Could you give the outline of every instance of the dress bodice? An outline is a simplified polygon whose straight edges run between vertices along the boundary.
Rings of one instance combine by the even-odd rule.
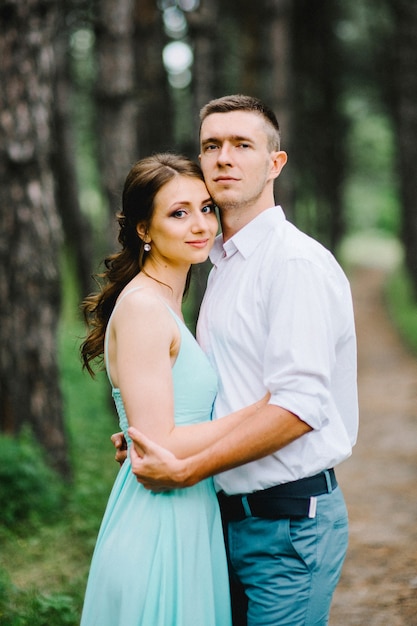
[[[165,305],[177,324],[181,335],[181,342],[177,357],[172,369],[174,396],[174,419],[176,424],[181,425],[207,421],[211,419],[213,403],[217,392],[217,377],[207,358],[192,334],[183,322],[164,301]],[[141,288],[135,288],[127,292],[115,307],[108,323],[105,340],[105,359],[107,372],[112,388],[112,394],[118,414],[120,427],[128,441],[127,433],[128,421],[120,390],[113,386],[109,373],[108,358],[108,347],[109,329],[114,311],[124,297],[128,296],[132,291]]]

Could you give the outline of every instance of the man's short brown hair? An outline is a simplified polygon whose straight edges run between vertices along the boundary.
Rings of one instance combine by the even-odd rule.
[[[210,115],[217,113],[226,113],[236,111],[245,111],[254,113],[260,116],[264,119],[268,138],[268,146],[271,151],[280,151],[280,131],[278,122],[274,112],[270,108],[257,98],[240,94],[235,94],[212,100],[203,107],[200,112],[200,124]]]

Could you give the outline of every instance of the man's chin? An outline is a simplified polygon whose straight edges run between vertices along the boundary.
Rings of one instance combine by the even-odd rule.
[[[221,210],[225,210],[235,208],[241,205],[242,199],[232,190],[223,190],[219,193],[211,193],[213,199],[216,204]]]

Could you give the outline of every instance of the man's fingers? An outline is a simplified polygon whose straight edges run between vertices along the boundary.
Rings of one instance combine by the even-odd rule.
[[[137,481],[146,489],[155,493],[166,493],[172,490],[173,489],[169,488],[161,487],[158,483],[150,482],[137,478]]]
[[[127,458],[127,443],[122,432],[118,432],[112,434],[110,438],[113,444],[116,449],[115,459],[121,466]]]
[[[128,430],[128,433],[133,442],[137,452],[139,456],[145,455],[152,446],[153,442],[144,435],[134,427],[130,427]]]
[[[120,435],[118,434],[114,434],[111,436],[111,440],[113,444],[117,449],[121,447],[122,443],[122,439]]]
[[[140,461],[142,457],[139,455],[135,445],[134,445],[130,447],[130,455],[132,466],[132,467],[138,462],[136,461]]]
[[[122,432],[118,432],[113,434],[112,433],[111,440],[116,449],[121,450],[126,450],[127,448],[127,443]]]
[[[132,440],[139,444],[139,445],[146,444],[144,445],[149,444],[151,440],[148,439],[145,435],[135,428],[135,427],[132,426],[128,428],[128,433]]]
[[[121,467],[125,461],[127,457],[127,453],[126,450],[118,450],[115,455],[115,459],[120,465]]]

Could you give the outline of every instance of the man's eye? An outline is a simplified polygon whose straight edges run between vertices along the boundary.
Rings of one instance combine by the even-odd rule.
[[[205,146],[205,151],[212,151],[216,149],[218,147],[214,144],[210,144]]]

